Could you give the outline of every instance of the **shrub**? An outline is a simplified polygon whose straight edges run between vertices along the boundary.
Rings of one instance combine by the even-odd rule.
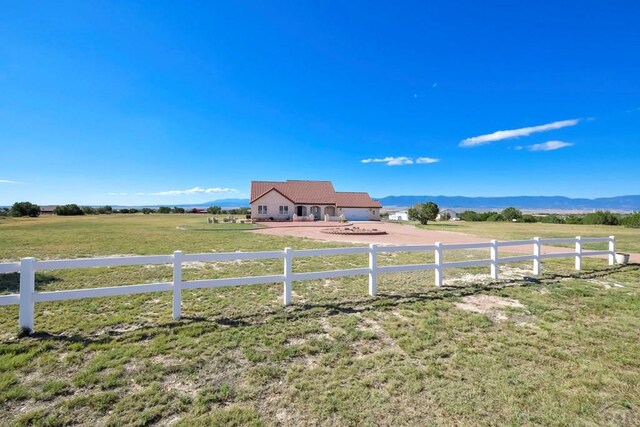
[[[159,213],[163,214],[167,214],[171,213],[171,208],[166,206],[160,206],[157,211]]]
[[[90,206],[84,206],[81,208],[84,214],[89,215],[93,215],[98,214],[98,210]]]
[[[149,208],[143,208],[142,211],[143,214],[151,214],[157,212],[153,209]]]
[[[519,210],[513,207],[508,207],[501,212],[501,216],[507,221],[511,221],[515,220],[518,221],[522,219],[522,212]]]
[[[185,213],[185,209],[180,207],[174,207],[172,211],[174,213],[184,214]]]
[[[584,216],[582,223],[586,225],[620,225],[620,219],[618,215],[614,214],[609,211],[595,211],[597,212],[590,213]]]
[[[634,212],[634,213],[624,216],[622,220],[622,224],[626,227],[633,228],[640,228],[640,212]]]
[[[210,214],[221,214],[222,212],[222,210],[220,206],[211,206],[207,208],[207,213]]]
[[[10,209],[8,208],[3,208],[5,207],[1,208],[0,209],[0,217],[5,217],[9,215],[10,211]]]
[[[133,214],[141,212],[138,209],[134,208],[130,208],[129,211],[129,213]]]
[[[505,221],[505,219],[501,214],[497,213],[494,213],[492,214],[486,218],[486,221],[493,222],[501,221]]]
[[[118,210],[118,213],[125,214],[126,214],[130,213],[130,209],[126,208],[123,208]]]
[[[561,217],[557,215],[553,214],[551,214],[543,217],[542,217],[540,222],[545,223],[565,224],[565,220]]]
[[[107,205],[97,208],[98,213],[101,214],[111,214],[113,211],[112,207],[108,205]]]
[[[522,216],[522,221],[525,223],[534,223],[538,222],[538,218],[535,217],[535,216],[528,214],[526,214]]]
[[[461,220],[468,221],[480,221],[480,216],[474,211],[470,210],[466,210],[459,215]]]
[[[39,216],[41,212],[41,208],[37,205],[30,202],[15,202],[9,211],[9,215],[16,217],[22,217],[26,216],[31,217],[35,217]]]
[[[583,224],[583,217],[579,215],[567,215],[564,219],[566,224]]]
[[[55,207],[53,213],[60,216],[73,216],[84,215],[84,211],[76,204],[68,204],[66,205],[59,205]]]
[[[451,214],[447,212],[448,213],[441,214],[440,217],[440,221],[449,221],[451,218]]]
[[[418,203],[408,210],[409,219],[418,221],[425,226],[429,220],[434,221],[439,213],[439,209],[438,205],[432,202],[428,202],[426,203]]]

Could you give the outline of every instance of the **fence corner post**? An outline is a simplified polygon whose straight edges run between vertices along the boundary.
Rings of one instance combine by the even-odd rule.
[[[181,318],[181,306],[182,298],[181,300],[182,282],[182,271],[183,251],[174,251],[173,258],[173,319],[177,320]]]
[[[35,267],[36,259],[32,257],[25,258],[22,258],[20,264],[20,288],[19,311],[19,327],[25,334],[31,334],[34,330],[34,304],[35,282]]]
[[[374,297],[377,293],[377,248],[375,244],[370,244],[369,247],[369,295]]]
[[[538,275],[540,274],[541,268],[541,259],[540,257],[541,253],[541,249],[540,238],[538,237],[534,237],[533,256],[534,256],[533,265],[533,274],[537,276]]]
[[[609,247],[608,264],[610,265],[614,265],[615,263],[615,236],[609,236]]]
[[[435,266],[436,264],[435,273],[435,284],[437,287],[441,287],[443,283],[443,266],[442,268],[443,260],[443,251],[441,242],[435,242]]]
[[[582,266],[582,241],[581,236],[577,236],[576,238],[575,249],[576,254],[575,259],[575,270],[581,270]]]
[[[284,293],[283,302],[285,306],[291,305],[292,293],[292,268],[293,254],[291,248],[288,247],[284,249],[284,283],[283,281],[284,289]]]
[[[497,280],[499,275],[498,252],[498,240],[491,240],[492,245],[490,249],[491,265],[491,275],[492,279]]]

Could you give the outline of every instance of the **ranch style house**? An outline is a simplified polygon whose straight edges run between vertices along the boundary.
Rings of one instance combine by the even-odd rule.
[[[331,182],[326,181],[288,180],[284,182],[266,181],[252,181],[250,201],[252,219],[261,220],[338,220],[341,216],[348,221],[368,220],[380,220],[381,203],[372,199],[367,192],[336,192]]]

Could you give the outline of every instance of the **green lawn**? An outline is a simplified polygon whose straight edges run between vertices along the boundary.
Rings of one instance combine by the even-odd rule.
[[[544,261],[544,276],[529,278],[530,262],[502,267],[502,277],[514,277],[494,283],[487,278],[487,267],[445,271],[445,287],[436,290],[431,272],[380,275],[378,298],[368,297],[366,277],[295,282],[293,306],[282,308],[282,284],[264,285],[184,292],[182,321],[171,321],[171,296],[166,293],[36,304],[36,336],[17,338],[17,307],[0,307],[0,414],[0,424],[13,425],[359,425],[640,425],[640,265],[611,268],[601,259],[587,259],[582,273],[572,271],[572,260]],[[188,252],[328,247],[333,245],[306,240],[258,235],[227,224],[207,224],[204,215],[114,215],[76,218],[9,219],[0,222],[0,259],[14,260],[24,256],[51,258],[121,254],[166,254],[178,249]],[[169,266],[101,268],[38,273],[38,290],[122,285],[171,279]],[[185,267],[185,279],[281,273],[282,260],[192,264]],[[359,267],[367,264],[364,256],[297,259],[295,271]],[[520,303],[482,313],[463,310],[456,305],[472,298],[489,298]],[[381,260],[387,264],[433,261],[432,254],[386,254]],[[0,274],[0,293],[16,292],[18,276]],[[491,231],[494,238],[520,238],[521,224]],[[558,226],[549,236],[578,235],[571,226]],[[481,233],[479,228],[455,225],[453,230]],[[479,254],[461,251],[452,259],[468,259]],[[621,234],[616,231],[593,230],[594,235]]]
[[[484,222],[430,222],[426,226],[418,225],[419,227],[434,230],[458,232],[502,240],[529,239],[535,237],[574,237],[578,236],[589,237],[606,237],[612,235],[616,236],[616,250],[636,253],[640,253],[640,229],[636,229],[619,226],[557,224],[535,223]],[[593,245],[593,248],[607,249],[607,243]]]

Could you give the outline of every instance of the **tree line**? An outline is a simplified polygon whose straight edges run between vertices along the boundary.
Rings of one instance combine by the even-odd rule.
[[[545,223],[568,224],[601,225],[621,225],[632,228],[640,228],[640,212],[636,212],[629,214],[618,214],[607,211],[598,211],[582,215],[575,214],[565,215],[552,214],[541,216],[536,216],[529,214],[524,214],[515,207],[508,207],[499,212],[495,211],[483,212],[476,212],[472,210],[466,210],[459,215],[461,220],[474,222],[483,221],[495,222],[500,221],[532,223],[540,222]],[[408,210],[409,219],[425,224],[436,219],[440,211],[438,205],[433,202],[419,203]],[[449,218],[440,218],[444,220]]]
[[[111,206],[107,205],[99,207],[85,206],[80,206],[76,204],[66,204],[64,205],[58,205],[53,209],[53,214],[61,216],[97,215],[108,214],[134,214],[138,213],[147,214],[168,214],[175,213],[179,214],[192,213],[199,213],[198,208],[188,209],[180,207],[161,206],[156,209],[147,207],[139,209],[137,208],[127,208],[115,209]],[[39,205],[29,202],[16,202],[9,208],[0,208],[0,216],[25,217],[37,217],[41,215],[42,209]],[[225,210],[218,206],[211,206],[207,208],[206,213],[212,214],[246,215],[250,212],[248,208],[231,209]]]

